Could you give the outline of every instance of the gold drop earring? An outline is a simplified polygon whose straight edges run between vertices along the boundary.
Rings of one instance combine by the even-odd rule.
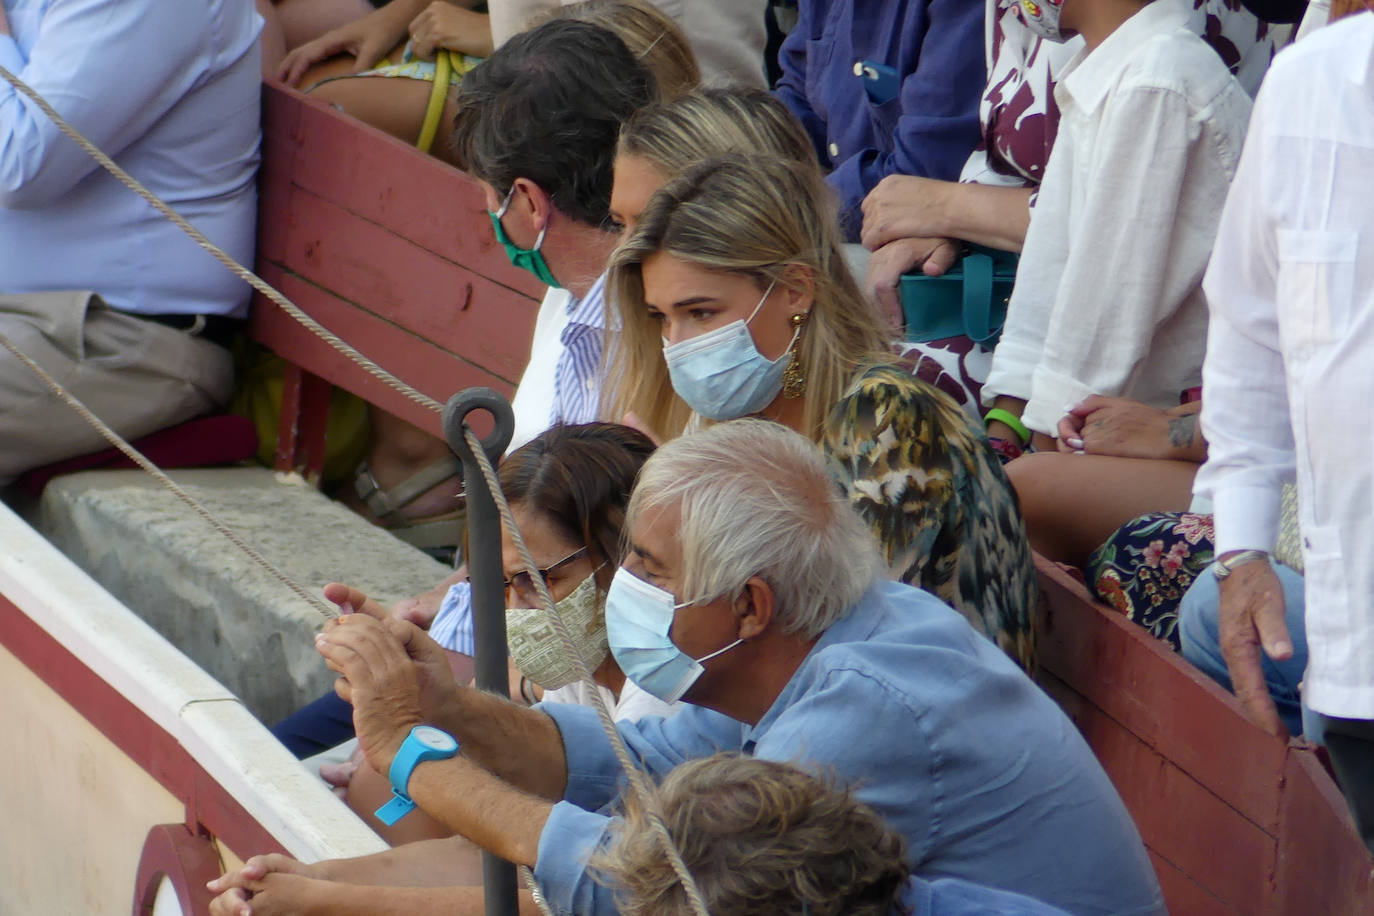
[[[794,338],[789,351],[790,359],[783,373],[783,393],[785,397],[793,399],[802,397],[806,390],[806,378],[800,355],[800,349],[802,338],[802,330],[809,316],[808,312],[800,312],[792,315],[789,320],[794,330]]]

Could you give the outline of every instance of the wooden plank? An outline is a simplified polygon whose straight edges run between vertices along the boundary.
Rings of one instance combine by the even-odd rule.
[[[285,365],[277,442],[274,464],[277,470],[297,472],[316,485],[320,479],[325,457],[329,403],[332,387],[329,383],[287,361]]]
[[[1247,916],[1221,901],[1171,863],[1151,851],[1150,856],[1170,911],[1177,916]]]
[[[1215,794],[1076,691],[1049,675],[1044,675],[1044,685],[1075,722],[1107,771],[1131,814],[1149,850],[1172,865],[1186,881],[1172,880],[1173,889],[1191,900],[1197,894],[1183,885],[1190,883],[1241,914],[1260,913],[1273,888],[1272,866],[1276,855],[1276,838],[1232,807]],[[1193,913],[1180,900],[1168,899],[1172,912]]]
[[[514,384],[390,323],[384,321],[296,277],[283,274],[279,269],[265,264],[262,275],[319,322],[344,339],[355,342],[361,352],[420,391],[444,402],[456,391],[473,386],[490,386],[508,397],[513,393]],[[286,355],[300,367],[437,436],[442,436],[440,415],[412,401],[371,376],[262,297],[257,298],[250,317],[250,332],[255,339]]]
[[[476,184],[456,169],[386,134],[284,86],[264,84],[264,136],[276,140],[285,134],[294,146],[291,181],[345,209],[390,228],[416,244],[533,299],[541,299],[546,288],[526,272],[512,266],[492,235],[483,195]]]
[[[1281,844],[1277,863],[1278,893],[1272,912],[1293,916],[1374,914],[1374,862],[1356,833],[1344,799],[1312,749],[1294,746],[1288,755],[1285,790],[1280,814]]]
[[[1139,627],[1094,600],[1077,581],[1038,555],[1036,560],[1043,600],[1039,623],[1038,655],[1041,666],[1084,696],[1090,702],[1271,835],[1277,832],[1278,804],[1286,747],[1246,720],[1235,698]]]
[[[527,358],[538,303],[419,247],[387,228],[364,220],[313,194],[295,189],[286,203],[291,217],[277,264],[382,318],[507,379],[518,379]]]

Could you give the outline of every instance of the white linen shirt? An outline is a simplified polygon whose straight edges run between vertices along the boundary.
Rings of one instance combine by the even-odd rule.
[[[1344,718],[1374,719],[1374,443],[1368,422],[1374,395],[1374,157],[1374,15],[1360,14],[1318,30],[1278,56],[1259,96],[1243,160],[1224,213],[1206,285],[1212,309],[1212,332],[1205,362],[1203,424],[1209,443],[1209,459],[1198,474],[1196,489],[1215,500],[1217,554],[1241,548],[1272,549],[1277,531],[1280,484],[1296,477],[1304,546],[1309,663],[1304,683],[1304,703],[1322,714]]]
[[[1091,53],[1086,51],[1068,63],[1054,94],[1061,110],[1060,129],[1032,215],[1005,326],[982,397],[988,406],[1001,394],[1028,401],[1022,419],[1029,428],[1052,436],[1067,407],[1092,394],[1130,397],[1158,407],[1177,406],[1181,392],[1199,383],[1208,320],[1200,284],[1227,189],[1238,160],[1252,102],[1211,49],[1187,27],[1192,12],[1189,0],[1156,0],[1131,17]]]
[[[82,133],[241,263],[252,264],[256,214],[256,171],[259,157],[261,64],[258,37],[262,24],[250,0],[2,0],[13,36],[0,35],[0,64],[23,79]],[[116,308],[135,313],[247,315],[250,289],[73,143],[34,105],[4,81],[0,84],[0,291],[92,290]]]

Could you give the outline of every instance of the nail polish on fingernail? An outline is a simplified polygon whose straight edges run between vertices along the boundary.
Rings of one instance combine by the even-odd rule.
[[[355,613],[356,608],[349,602],[345,602],[340,605],[340,611],[341,615],[346,615]]]
[[[1079,449],[1072,452],[1072,454],[1079,455],[1085,455],[1086,451],[1082,449]]]
[[[1084,443],[1082,439],[1074,438],[1066,438],[1066,443],[1072,448],[1076,450],[1082,450],[1084,446]]]

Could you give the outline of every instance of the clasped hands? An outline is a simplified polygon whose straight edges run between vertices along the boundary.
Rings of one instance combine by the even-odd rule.
[[[360,748],[371,766],[384,776],[388,773],[391,761],[412,727],[423,722],[433,722],[458,686],[441,648],[428,635],[410,622],[394,618],[360,591],[335,582],[325,587],[325,597],[345,610],[357,609],[327,622],[314,642],[329,668],[341,676],[335,681],[335,692],[354,707],[354,724]]]

